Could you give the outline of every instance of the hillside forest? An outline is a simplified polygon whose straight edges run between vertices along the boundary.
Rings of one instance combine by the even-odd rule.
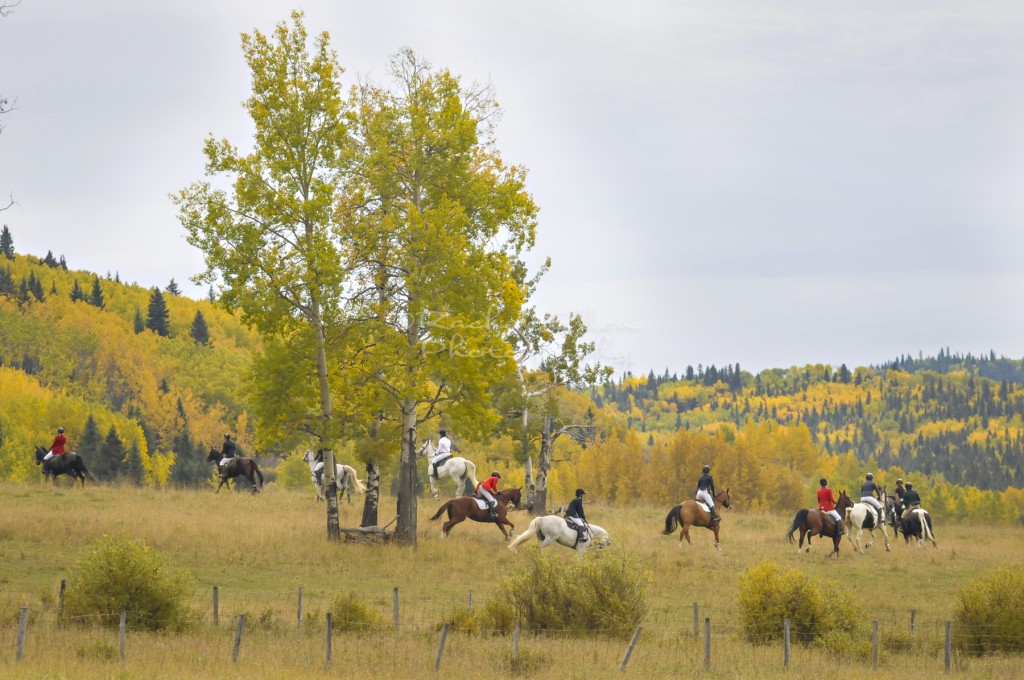
[[[1024,362],[1018,359],[954,354],[944,348],[934,357],[902,356],[872,367],[814,365],[749,373],[737,365],[687,367],[679,373],[625,374],[584,391],[556,390],[546,403],[555,423],[579,423],[586,435],[556,440],[548,485],[553,499],[567,499],[576,486],[585,486],[593,503],[674,503],[690,495],[701,465],[711,464],[716,478],[744,506],[783,512],[809,505],[818,477],[827,476],[834,487],[856,490],[868,470],[890,488],[898,476],[914,481],[934,515],[947,520],[982,519],[1004,523],[1019,522],[1024,510],[1024,422]],[[71,270],[63,257],[19,255],[6,225],[0,244],[0,479],[40,483],[31,453],[36,445],[48,446],[57,425],[64,425],[74,446],[102,482],[166,487],[208,485],[212,470],[203,458],[227,431],[234,433],[244,451],[278,468],[281,484],[308,484],[308,472],[298,456],[312,444],[302,441],[285,450],[262,438],[247,409],[246,388],[261,339],[212,299],[194,300],[182,295],[173,280],[161,291],[121,281],[117,275]],[[480,442],[459,439],[457,422],[450,423],[457,449],[483,467],[501,470],[508,484],[522,483],[524,460],[536,457],[540,434],[513,415]],[[349,442],[341,457],[359,458],[357,442]],[[384,470],[385,486],[396,471]]]

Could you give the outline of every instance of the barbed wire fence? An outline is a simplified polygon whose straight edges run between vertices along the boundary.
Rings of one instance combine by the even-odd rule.
[[[513,668],[532,654],[542,653],[548,658],[586,659],[590,667],[662,674],[704,668],[728,669],[738,661],[734,653],[738,640],[749,644],[763,661],[787,669],[820,651],[807,641],[817,622],[796,620],[750,622],[739,609],[695,602],[690,606],[649,612],[642,624],[632,631],[527,630],[517,619],[511,631],[460,625],[460,618],[481,605],[470,588],[462,597],[425,593],[422,588],[395,586],[388,591],[359,594],[359,598],[374,615],[366,621],[346,621],[341,629],[333,607],[340,592],[308,591],[302,586],[290,592],[258,592],[215,586],[190,598],[192,615],[174,620],[141,618],[127,611],[75,616],[65,612],[66,582],[62,582],[56,603],[31,606],[10,604],[27,599],[23,593],[3,592],[2,637],[18,662],[22,662],[36,628],[61,628],[81,624],[109,628],[121,661],[128,655],[128,638],[133,628],[170,628],[205,627],[224,642],[224,661],[236,662],[245,651],[245,637],[257,631],[269,634],[298,633],[308,642],[310,664],[331,666],[339,634],[358,632],[425,635],[436,643],[429,663],[438,671],[448,650],[472,648],[486,640],[505,649]],[[911,654],[935,662],[930,671],[952,673],[957,670],[956,625],[952,620],[922,617],[913,609],[873,609],[868,619],[860,622],[848,653],[874,668],[898,667],[900,655]],[[994,626],[971,626],[970,638],[1021,655],[1020,632]],[[772,631],[752,635],[751,630]],[[399,653],[397,641],[391,653]]]

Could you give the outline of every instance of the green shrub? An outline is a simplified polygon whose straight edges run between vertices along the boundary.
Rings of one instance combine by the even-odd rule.
[[[1024,567],[1015,566],[1003,568],[972,581],[962,587],[958,593],[955,613],[954,640],[958,649],[968,654],[981,655],[996,652],[1006,652],[1021,653],[1024,649]]]
[[[546,556],[538,554],[528,556],[510,573],[504,576],[495,600],[509,603],[525,628],[532,630],[552,630],[578,632],[598,631],[624,635],[632,632],[641,622],[647,611],[640,568],[631,561],[618,561],[607,556],[582,562],[558,559],[565,556]],[[508,611],[496,607],[492,612],[507,621]]]
[[[283,461],[276,467],[277,479],[277,484],[285,488],[302,490],[313,491],[313,486],[311,480],[311,474],[308,464],[303,460],[301,455],[296,454],[289,457]]]
[[[783,621],[789,618],[791,639],[805,643],[821,643],[832,651],[842,652],[844,648],[853,649],[852,640],[859,628],[860,609],[852,596],[830,581],[815,582],[809,579],[801,572],[793,568],[782,571],[775,562],[765,561],[751,567],[740,576],[738,597],[744,633],[749,641],[756,644],[764,644],[783,638]],[[851,638],[850,644],[843,641],[844,637]]]
[[[66,594],[65,613],[68,620],[112,626],[119,625],[121,611],[127,611],[127,624],[130,628],[155,630],[164,629],[181,630],[195,621],[195,613],[187,608],[185,602],[190,590],[191,578],[187,573],[173,566],[144,543],[124,537],[105,537],[77,564],[69,581]]]
[[[332,614],[332,623],[334,630],[351,631],[358,630],[363,631],[380,629],[384,627],[386,622],[383,616],[380,612],[368,605],[353,592],[346,594],[339,595],[334,599],[331,610]]]

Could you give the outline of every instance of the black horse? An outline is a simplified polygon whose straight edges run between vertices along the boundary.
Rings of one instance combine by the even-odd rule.
[[[252,484],[253,494],[258,493],[262,487],[263,481],[263,476],[256,462],[248,457],[235,457],[221,469],[219,464],[222,457],[221,453],[215,449],[211,448],[207,456],[206,461],[215,463],[221,478],[216,492],[219,492],[220,488],[226,484],[230,487],[229,480],[240,475],[245,477]]]
[[[62,474],[68,474],[72,479],[72,484],[76,480],[80,480],[84,489],[86,477],[91,482],[96,482],[87,469],[82,459],[78,454],[70,452],[60,455],[55,455],[48,460],[44,460],[48,450],[41,446],[36,446],[35,459],[37,465],[42,465],[42,470],[46,478],[52,478],[56,484],[56,477]]]

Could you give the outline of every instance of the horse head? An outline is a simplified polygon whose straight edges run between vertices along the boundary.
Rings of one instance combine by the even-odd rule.
[[[221,456],[220,452],[213,448],[211,448],[206,458],[206,462],[218,462]]]
[[[47,452],[46,448],[39,446],[35,446],[35,461],[37,465],[41,464]]]
[[[835,507],[836,511],[843,517],[845,516],[845,511],[854,505],[854,503],[845,490],[841,491]]]
[[[521,495],[521,489],[517,487],[518,488],[513,488],[505,489],[499,492],[498,496],[503,500],[510,504],[515,506],[517,510],[520,509]]]
[[[432,443],[431,439],[427,439],[419,449],[416,454],[416,458],[427,457],[432,457],[436,454],[436,450]]]
[[[725,508],[731,508],[731,499],[728,487],[723,491],[718,493],[715,498],[716,502],[721,505]]]

